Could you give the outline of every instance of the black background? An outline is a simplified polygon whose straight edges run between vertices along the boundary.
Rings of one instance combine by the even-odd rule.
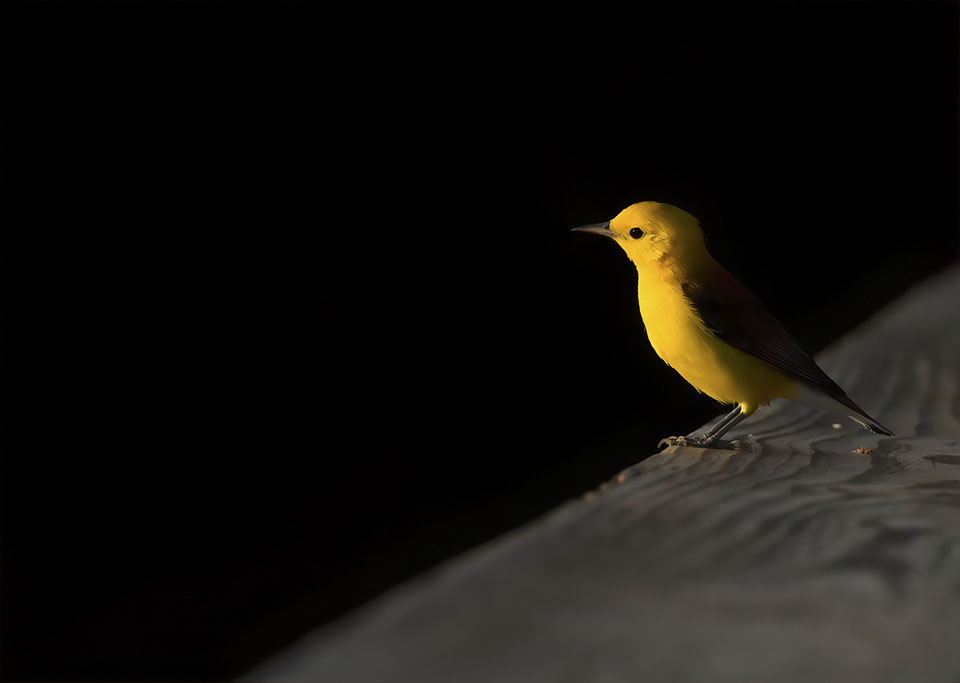
[[[12,196],[28,209],[15,225],[40,244],[17,302],[28,315],[29,353],[14,361],[30,375],[34,392],[15,397],[37,421],[24,451],[4,461],[3,666],[7,679],[222,679],[238,674],[305,632],[410,576],[588,490],[652,452],[659,436],[688,432],[721,410],[664,367],[648,346],[637,311],[633,268],[614,245],[567,229],[610,218],[631,202],[652,199],[678,204],[701,218],[712,252],[764,300],[815,351],[957,256],[957,15],[950,3],[860,4],[424,5],[332,6],[289,3],[48,3],[6,4]]]

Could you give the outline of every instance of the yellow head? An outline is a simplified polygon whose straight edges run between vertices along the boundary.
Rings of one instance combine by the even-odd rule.
[[[614,219],[606,223],[584,226],[573,230],[599,234],[612,238],[627,254],[630,259],[639,268],[656,265],[666,265],[663,261],[668,260],[690,268],[695,267],[705,258],[709,259],[699,222],[694,216],[672,205],[651,201],[646,201],[631,205],[618,214]]]

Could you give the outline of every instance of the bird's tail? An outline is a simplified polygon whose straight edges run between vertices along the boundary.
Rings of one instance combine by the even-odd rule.
[[[893,432],[879,423],[867,414],[861,412],[858,416],[848,415],[848,417],[859,424],[865,429],[875,434],[890,436],[896,436]]]
[[[875,434],[889,436],[896,436],[891,430],[884,426],[862,409],[840,389],[832,395],[814,387],[808,386],[803,383],[799,383],[796,399],[802,402],[822,408],[834,413],[841,412],[867,430]]]

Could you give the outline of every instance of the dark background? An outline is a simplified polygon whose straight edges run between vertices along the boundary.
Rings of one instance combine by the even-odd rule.
[[[700,217],[714,254],[761,296],[813,351],[818,349],[957,256],[957,11],[952,3],[680,3],[613,6],[528,4],[330,6],[293,3],[62,3],[5,4],[11,193],[27,210],[14,226],[39,244],[16,302],[28,316],[29,353],[13,360],[30,375],[33,392],[14,397],[36,421],[24,451],[4,457],[2,665],[7,680],[212,680],[233,677],[307,631],[418,572],[578,496],[656,450],[658,437],[690,431],[721,410],[668,370],[649,349],[637,311],[632,267],[615,245],[567,229],[610,218],[631,202],[653,198],[679,205]]]

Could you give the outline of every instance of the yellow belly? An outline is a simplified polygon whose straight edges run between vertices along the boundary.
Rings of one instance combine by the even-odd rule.
[[[682,294],[662,284],[644,289],[642,283],[639,292],[640,309],[651,345],[659,356],[699,391],[722,403],[739,405],[747,416],[776,397],[791,398],[796,394],[796,382],[766,363],[724,342],[707,329]]]

